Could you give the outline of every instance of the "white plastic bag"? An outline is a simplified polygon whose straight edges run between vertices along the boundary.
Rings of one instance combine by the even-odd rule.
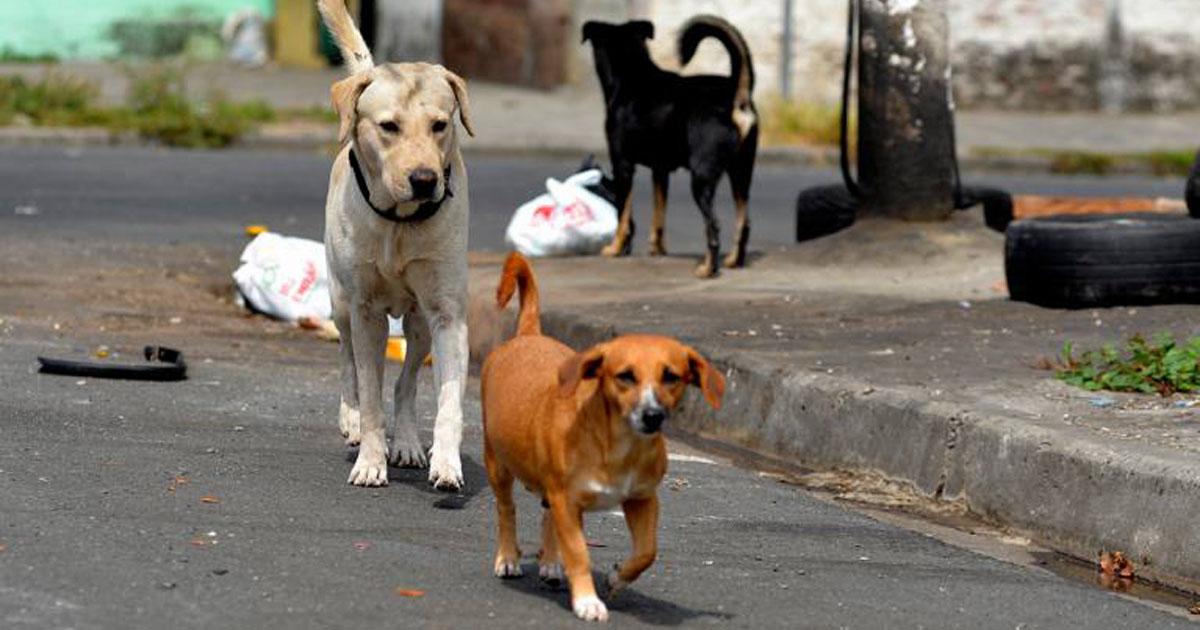
[[[525,255],[535,257],[569,255],[587,255],[597,253],[612,240],[616,232],[618,219],[616,210],[611,203],[583,187],[601,182],[603,176],[600,170],[594,169],[578,173],[561,182],[552,178],[546,180],[547,192],[520,206],[516,211],[506,231],[506,240],[509,246]]]
[[[262,232],[248,244],[241,255],[241,266],[232,274],[238,289],[238,301],[240,305],[276,318],[296,323],[303,318],[318,324],[331,318],[332,307],[325,247],[320,242],[294,237],[287,237],[271,232]],[[389,337],[403,337],[402,318],[389,317]]]
[[[293,322],[305,317],[326,320],[331,318],[331,302],[325,249],[323,243],[301,238],[287,237],[271,232],[264,232],[249,242],[241,256],[241,265],[233,274],[240,296],[254,310],[285,320]]]
[[[227,44],[229,59],[244,66],[255,68],[263,66],[269,59],[266,30],[266,22],[262,14],[252,8],[246,8],[229,15],[222,27],[222,35]]]

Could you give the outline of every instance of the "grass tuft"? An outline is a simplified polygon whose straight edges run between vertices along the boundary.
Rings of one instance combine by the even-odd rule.
[[[1064,343],[1057,370],[1058,378],[1069,384],[1091,391],[1107,390],[1121,392],[1156,393],[1166,397],[1178,392],[1191,392],[1200,390],[1200,337],[1193,337],[1184,343],[1177,343],[1170,333],[1159,333],[1149,340],[1139,334],[1132,337],[1120,348],[1110,343],[1097,350],[1088,350],[1076,358],[1072,342]]]
[[[839,125],[840,111],[839,106],[807,102],[800,102],[778,99],[773,99],[766,102],[762,112],[762,129],[764,144],[776,145],[799,144],[826,146],[838,146],[840,135]],[[849,123],[850,147],[856,146],[856,121],[852,114]]]

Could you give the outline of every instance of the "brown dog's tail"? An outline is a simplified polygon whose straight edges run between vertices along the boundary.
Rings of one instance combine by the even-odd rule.
[[[514,292],[519,288],[519,311],[516,335],[541,335],[539,295],[535,278],[528,260],[518,252],[511,252],[506,259],[496,294],[498,308],[506,307]]]
[[[749,48],[741,33],[729,22],[719,17],[711,15],[702,15],[691,18],[681,29],[678,42],[678,51],[681,64],[686,65],[691,61],[700,43],[705,39],[711,37],[719,41],[726,49],[730,57],[731,75],[735,87],[732,114],[732,121],[738,130],[739,138],[744,140],[757,123],[757,117],[752,100],[755,77],[752,60]]]
[[[354,23],[346,4],[346,0],[317,0],[317,7],[323,19],[333,36],[345,61],[347,68],[351,75],[367,71],[374,67],[373,57],[360,32]]]

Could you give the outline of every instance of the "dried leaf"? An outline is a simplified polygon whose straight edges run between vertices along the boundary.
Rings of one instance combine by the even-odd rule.
[[[207,540],[202,537],[197,536],[189,540],[189,544],[195,547],[202,548],[209,544]]]
[[[426,591],[420,589],[398,588],[395,591],[396,595],[403,597],[408,597],[412,598],[423,597],[426,593]]]
[[[1130,578],[1134,577],[1134,570],[1133,563],[1127,559],[1121,550],[1112,552],[1103,552],[1100,557],[1100,569],[1102,573],[1124,578]]]
[[[1200,615],[1200,602],[1197,602],[1187,609],[1189,613],[1195,615]]]
[[[354,548],[359,551],[364,551],[370,548],[372,543],[368,541],[357,541],[353,543]]]
[[[7,549],[7,545],[3,543],[0,543],[0,553],[4,553]]]
[[[596,540],[591,539],[587,539],[586,542],[587,547],[596,548],[605,548],[607,545],[603,543]]]
[[[215,496],[211,495],[205,495],[200,498],[200,502],[207,504],[217,504],[221,502],[221,499]]]
[[[179,475],[174,478],[168,485],[166,490],[170,493],[175,493],[178,487],[187,484],[190,480],[185,476]]]
[[[1134,570],[1133,563],[1126,558],[1122,551],[1102,552],[1099,559],[1099,569],[1098,582],[1102,587],[1121,592],[1127,591],[1132,587],[1134,580]]]

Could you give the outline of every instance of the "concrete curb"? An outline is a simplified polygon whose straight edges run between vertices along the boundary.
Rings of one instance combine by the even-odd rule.
[[[877,390],[851,378],[810,371],[784,371],[737,356],[715,354],[697,346],[724,369],[729,380],[723,409],[716,414],[695,397],[673,421],[676,428],[707,439],[713,439],[813,468],[871,471],[910,485],[916,492],[934,500],[961,501],[977,516],[1025,531],[1049,547],[1092,561],[1102,549],[1122,549],[1139,564],[1139,575],[1192,590],[1200,576],[1200,531],[1195,516],[1200,510],[1200,463],[1179,454],[1132,443],[1117,451],[1082,429],[1048,419],[1040,422],[1006,416],[1003,409],[965,409],[946,403],[917,398],[902,390]],[[566,312],[542,311],[545,332],[579,349],[608,338],[619,332],[610,325]]]
[[[0,127],[0,146],[159,146],[158,142],[143,139],[132,133],[115,134],[103,128]],[[336,131],[331,125],[328,130],[307,128],[293,132],[279,132],[267,128],[250,132],[232,144],[231,148],[249,150],[281,150],[328,152],[336,141]],[[604,159],[607,150],[602,146],[593,146],[586,143],[557,143],[532,139],[510,142],[495,142],[475,139],[463,146],[469,152],[486,154],[546,156],[580,158],[590,153]],[[831,147],[794,147],[766,146],[759,149],[758,155],[761,163],[834,168],[838,165],[838,150]],[[1021,173],[1055,173],[1053,159],[1042,156],[967,156],[959,159],[961,166],[967,170]],[[1137,175],[1158,175],[1149,164],[1118,161],[1108,174]]]

